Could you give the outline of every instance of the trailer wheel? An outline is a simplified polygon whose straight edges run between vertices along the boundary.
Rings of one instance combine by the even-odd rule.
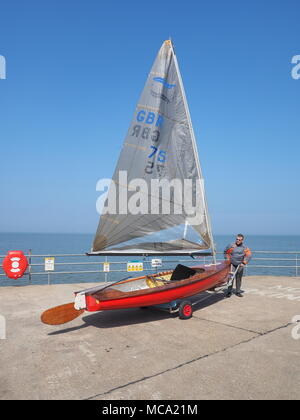
[[[179,309],[179,318],[182,319],[187,319],[191,318],[193,313],[193,309],[191,303],[187,301],[184,301],[180,304]]]

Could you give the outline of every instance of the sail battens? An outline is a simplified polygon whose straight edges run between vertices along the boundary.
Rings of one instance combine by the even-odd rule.
[[[128,142],[124,143],[124,146],[130,147],[144,151],[148,150],[146,148],[146,147],[134,144],[128,143],[126,143]]]
[[[212,236],[207,211],[203,182],[193,129],[177,61],[171,41],[163,44],[154,62],[139,100],[123,145],[104,207],[92,248],[92,255],[107,252],[114,255],[118,252],[140,254],[158,252],[160,256],[166,251],[168,255],[182,253],[187,254],[212,247]],[[114,200],[113,205],[109,206],[112,196]],[[167,240],[162,235],[171,235]],[[111,209],[115,210],[112,215]]]

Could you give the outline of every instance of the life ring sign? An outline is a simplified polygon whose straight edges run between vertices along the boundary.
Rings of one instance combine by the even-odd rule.
[[[8,277],[13,279],[17,279],[23,276],[28,266],[28,263],[27,259],[22,251],[9,251],[7,255],[4,259],[2,265],[3,269]]]

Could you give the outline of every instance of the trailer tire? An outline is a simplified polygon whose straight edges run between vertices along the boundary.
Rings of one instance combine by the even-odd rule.
[[[192,316],[193,312],[193,308],[191,303],[187,301],[182,301],[179,307],[179,318],[182,319],[190,319]]]

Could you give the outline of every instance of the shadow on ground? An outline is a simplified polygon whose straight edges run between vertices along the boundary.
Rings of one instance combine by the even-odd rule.
[[[137,308],[117,310],[107,311],[101,311],[89,314],[89,313],[82,317],[83,324],[78,326],[61,329],[61,330],[49,333],[48,335],[55,335],[62,334],[82,329],[90,326],[98,328],[106,329],[153,322],[169,318],[178,318],[178,312],[173,313],[169,313],[169,311],[154,307],[147,307],[145,308]],[[208,292],[204,292],[199,295],[184,299],[192,302],[195,316],[199,310],[214,304],[224,299],[224,293],[217,293],[213,294]]]

